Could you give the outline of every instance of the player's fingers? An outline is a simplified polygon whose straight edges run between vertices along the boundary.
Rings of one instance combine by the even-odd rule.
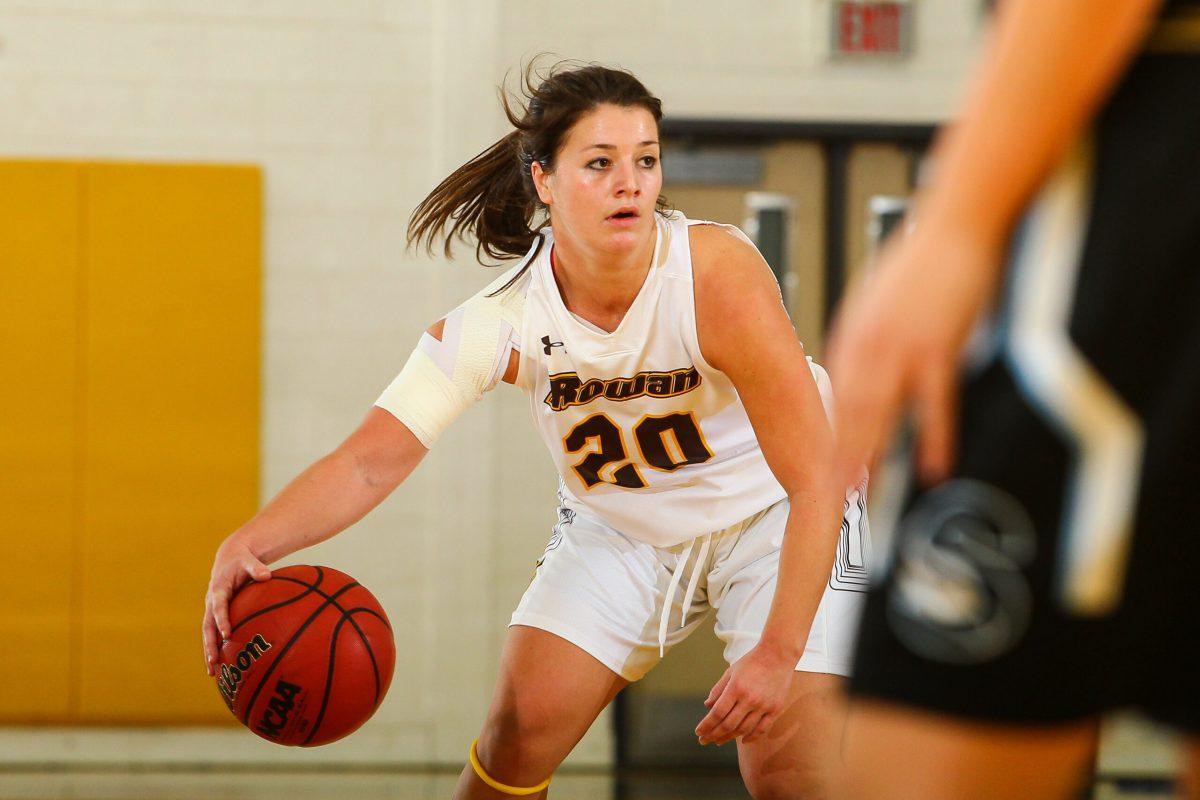
[[[749,714],[754,713],[753,709],[746,703],[739,703],[734,708],[712,731],[706,740],[721,746],[735,738],[743,722]],[[702,745],[705,740],[701,740]]]
[[[228,640],[230,633],[230,626],[228,616],[228,600],[231,594],[228,590],[222,589],[215,589],[212,593],[212,610],[215,623],[222,641]]]
[[[711,740],[713,731],[727,716],[735,707],[737,699],[733,691],[723,691],[713,704],[709,712],[695,729],[695,733],[702,743]]]
[[[764,713],[756,722],[754,728],[743,737],[743,742],[751,744],[758,742],[768,734],[774,722],[778,715],[771,713]]]
[[[727,668],[725,672],[712,689],[704,702],[705,707],[711,708],[712,705],[721,694],[731,678],[731,668]]]
[[[219,650],[218,633],[210,608],[206,606],[206,610],[202,626],[202,638],[203,642],[206,668],[209,675],[214,675],[214,667]]]
[[[765,715],[763,711],[755,710],[747,714],[732,733],[732,739],[741,738],[745,741],[756,731],[760,722]]]
[[[923,483],[929,485],[943,480],[951,471],[954,459],[957,405],[957,372],[951,359],[932,359],[919,376],[914,409],[918,428],[917,459],[918,471]]]
[[[257,558],[250,557],[245,567],[246,575],[251,579],[259,582],[271,579],[271,570]]]

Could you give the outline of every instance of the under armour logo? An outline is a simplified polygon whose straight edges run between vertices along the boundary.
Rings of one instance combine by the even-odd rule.
[[[544,346],[543,348],[546,355],[550,355],[553,347],[560,347],[564,346],[562,341],[551,341],[550,335],[544,335],[541,339],[541,341]]]

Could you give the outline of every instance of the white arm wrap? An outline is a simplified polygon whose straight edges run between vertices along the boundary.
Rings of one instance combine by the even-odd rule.
[[[520,292],[508,291],[494,297],[486,296],[498,284],[493,284],[446,316],[440,341],[426,332],[402,370],[376,401],[375,405],[386,410],[407,426],[426,448],[430,448],[448,426],[475,403],[504,376],[513,347],[519,347],[518,334],[524,295]]]
[[[464,395],[451,379],[447,378],[428,355],[420,349],[415,349],[399,374],[376,401],[375,405],[389,412],[408,427],[424,447],[430,448],[447,426],[475,402],[475,398]]]

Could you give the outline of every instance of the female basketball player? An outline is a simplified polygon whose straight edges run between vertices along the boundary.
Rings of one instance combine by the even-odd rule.
[[[516,130],[448,177],[413,213],[410,243],[470,233],[487,256],[521,258],[516,266],[429,329],[404,369],[348,441],[297,478],[217,551],[203,631],[210,666],[227,623],[227,601],[240,582],[267,577],[266,563],[339,532],[371,509],[410,473],[449,422],[500,380],[521,387],[560,472],[560,523],[512,620],[491,709],[458,784],[457,798],[543,796],[552,773],[615,694],[645,673],[713,607],[730,667],[712,690],[696,733],[701,744],[737,741],[743,775],[755,798],[820,797],[837,760],[844,717],[836,693],[849,665],[846,651],[857,606],[862,563],[850,564],[865,522],[857,491],[848,503],[832,472],[832,437],[823,404],[824,372],[809,364],[786,316],[773,275],[753,246],[735,229],[692,222],[662,207],[659,133],[660,103],[629,73],[592,66],[557,73],[535,86],[526,75],[527,109],[506,111]],[[841,540],[847,548],[840,569],[831,569]],[[550,224],[536,229],[533,220],[544,211]]]
[[[1195,527],[1200,508],[1200,271],[1195,268],[1200,226],[1200,3],[1111,0],[1100,15],[1089,0],[1008,0],[999,4],[993,36],[959,122],[939,139],[937,171],[916,200],[911,233],[887,246],[874,275],[848,299],[833,340],[840,412],[855,423],[838,429],[847,477],[884,444],[904,404],[912,403],[922,435],[916,462],[927,484],[914,492],[894,537],[889,571],[867,601],[853,683],[857,701],[847,742],[847,798],[1077,797],[1091,770],[1099,714],[1130,705],[1187,733],[1187,798],[1200,798],[1200,690],[1194,676],[1200,587]],[[995,323],[980,331],[957,401],[960,359],[971,329],[998,296]]]

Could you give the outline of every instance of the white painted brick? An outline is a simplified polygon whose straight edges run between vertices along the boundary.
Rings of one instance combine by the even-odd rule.
[[[301,28],[230,28],[214,29],[211,34],[207,75],[211,80],[243,82],[256,85],[321,87],[336,86],[419,85],[425,76],[425,63],[429,56],[428,38],[425,32],[391,31],[351,31],[335,28],[324,30]]]
[[[378,16],[378,0],[255,0],[251,3],[244,0],[156,0],[153,4],[155,13],[169,15],[176,18],[185,19],[236,21],[298,26],[327,27],[331,25],[371,27]]]
[[[161,145],[173,143],[190,148],[202,148],[213,145],[228,144],[234,145],[254,142],[258,134],[262,113],[260,96],[254,90],[230,85],[216,86],[176,82],[168,86],[156,85],[146,91],[146,112],[145,133]]]
[[[0,58],[8,73],[15,76],[67,78],[92,82],[109,79],[140,83],[175,78],[197,78],[207,65],[207,32],[182,25],[147,23],[137,18],[119,19],[95,16],[49,16],[0,14],[0,35],[4,36]]]
[[[799,119],[881,119],[926,121],[931,110],[944,115],[957,91],[960,76],[973,51],[974,6],[945,0],[932,0],[917,9],[918,48],[911,58],[895,62],[864,63],[829,61],[830,7],[829,2],[755,4],[753,13],[731,13],[728,4],[709,0],[692,3],[669,2],[652,4],[638,18],[642,25],[618,27],[597,22],[590,37],[580,37],[578,22],[584,3],[573,0],[556,5],[556,14],[540,15],[540,2],[528,1],[505,4],[506,57],[536,48],[541,42],[565,43],[581,57],[630,68],[665,100],[668,115],[756,116]],[[668,21],[663,31],[655,31],[653,22],[662,10]],[[848,93],[838,77],[846,74],[852,75]],[[797,91],[796,85],[816,87]]]
[[[30,101],[26,88],[11,79],[0,76],[0,149],[10,148],[15,138],[26,135],[29,115]]]
[[[382,152],[403,152],[412,148],[412,143],[427,135],[429,123],[428,114],[430,89],[426,86],[418,87],[405,87],[400,88],[384,87],[371,93],[371,147]]]
[[[266,191],[270,208],[291,213],[370,211],[406,214],[413,199],[426,186],[422,176],[413,174],[412,162],[419,162],[420,150],[407,160],[389,156],[383,159],[362,154],[294,155],[276,155],[267,164]]]
[[[373,104],[370,90],[344,87],[335,89],[289,88],[272,89],[263,92],[262,141],[267,147],[288,146],[328,147],[336,149],[365,148],[370,144],[373,118]]]
[[[0,11],[11,11],[27,15],[51,15],[68,16],[77,18],[94,14],[111,15],[142,13],[158,5],[158,0],[4,0],[0,5]]]
[[[342,342],[357,343],[361,334],[378,331],[385,320],[399,319],[419,332],[435,320],[420,317],[418,311],[401,304],[400,287],[382,288],[378,276],[369,275],[365,278],[345,270],[342,274],[328,273],[301,274],[289,281],[277,280],[271,286],[283,309],[271,331],[282,335],[299,335],[306,332],[321,332],[329,335],[333,342],[321,345],[326,350]]]
[[[266,318],[270,335],[292,339],[311,336],[322,336],[361,351],[353,353],[348,368],[371,374],[369,368],[378,363],[372,358],[383,358],[393,371],[399,368],[398,356],[406,356],[424,329],[436,318],[427,312],[423,296],[428,292],[421,282],[389,283],[383,275],[345,272],[341,276],[328,273],[297,271],[286,279],[273,278],[269,287],[276,310]]]
[[[403,240],[397,235],[402,222],[390,216],[375,214],[296,214],[267,221],[265,245],[268,261],[279,268],[303,267],[314,272],[335,274],[346,269],[369,269],[374,275],[384,263],[390,263],[399,255]]]
[[[95,146],[117,140],[146,141],[147,92],[141,87],[109,83],[88,84],[80,82],[31,82],[24,106],[25,115],[20,124],[23,132],[36,136],[67,132],[74,137],[85,138]]]
[[[245,0],[4,0],[0,9],[10,9],[27,15],[52,16],[67,18],[136,16],[140,19],[182,21],[193,25],[206,22],[259,24],[300,27],[327,27],[331,25],[366,28],[378,26],[381,0],[254,0],[250,3]]]
[[[378,0],[375,18],[378,23],[386,27],[409,32],[428,29],[432,26],[432,5],[439,0]]]

